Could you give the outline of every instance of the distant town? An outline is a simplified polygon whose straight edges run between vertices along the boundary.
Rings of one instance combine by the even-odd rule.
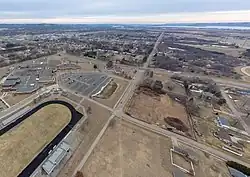
[[[107,177],[127,176],[160,177],[202,177],[246,177],[250,175],[250,31],[247,24],[226,23],[228,24],[177,24],[149,25],[66,25],[44,24],[0,24],[0,75],[1,79],[0,110],[0,177],[7,177]]]

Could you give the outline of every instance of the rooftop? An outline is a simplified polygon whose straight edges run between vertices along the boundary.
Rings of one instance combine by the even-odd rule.
[[[51,153],[53,154],[50,154],[46,161],[43,163],[42,167],[44,170],[48,175],[51,174],[56,167],[62,160],[66,155],[70,148],[70,147],[67,143],[63,142],[55,149],[55,151]]]
[[[221,127],[226,126],[230,126],[229,122],[226,118],[222,117],[217,117],[217,119],[219,126],[223,126]]]
[[[248,177],[248,176],[237,170],[233,168],[229,167],[228,167],[230,174],[234,177]]]

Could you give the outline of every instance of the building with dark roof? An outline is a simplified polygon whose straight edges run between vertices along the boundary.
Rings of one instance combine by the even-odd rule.
[[[15,86],[21,82],[20,78],[18,77],[13,77],[11,76],[7,78],[2,85],[2,89],[5,91],[7,91],[16,90]]]
[[[228,128],[232,126],[230,125],[229,122],[226,118],[222,117],[218,117],[216,118],[218,126],[222,128]]]
[[[232,176],[233,177],[248,177],[248,176],[237,170],[233,168],[229,167],[228,166],[229,171]]]

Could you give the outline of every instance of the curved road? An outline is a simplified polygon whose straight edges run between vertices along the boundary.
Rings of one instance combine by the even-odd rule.
[[[64,101],[56,100],[51,101],[45,102],[39,105],[15,121],[4,128],[0,130],[0,136],[4,134],[22,122],[36,112],[45,106],[46,106],[50,104],[61,104],[67,107],[71,112],[71,119],[70,121],[60,133],[38,154],[30,163],[18,176],[19,177],[26,177],[30,176],[39,165],[45,160],[48,155],[48,154],[51,149],[52,151],[54,146],[59,144],[64,137],[69,133],[76,123],[80,120],[83,115],[75,110],[73,106],[70,104]]]
[[[250,69],[250,66],[246,66],[246,67],[241,68],[241,72],[246,75],[249,76],[250,76],[250,73],[246,71],[246,69]]]

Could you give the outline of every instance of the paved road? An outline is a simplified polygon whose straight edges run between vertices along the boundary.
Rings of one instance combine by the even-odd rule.
[[[234,87],[244,89],[250,89],[250,83],[249,83],[242,81],[230,79],[216,78],[218,77],[204,76],[190,73],[186,73],[180,72],[177,74],[181,76],[198,77],[206,79],[211,79],[213,80],[220,85],[231,87]],[[166,73],[170,76],[174,75],[175,74],[177,73],[175,72],[173,72],[160,69],[154,69],[154,73],[159,74],[166,74]]]
[[[248,76],[250,76],[249,72],[245,71],[250,68],[250,66],[246,66],[246,67],[241,68],[241,72]]]
[[[156,42],[152,51],[148,57],[146,62],[144,64],[143,68],[138,70],[134,78],[130,83],[124,94],[122,96],[122,98],[121,98],[116,106],[116,109],[121,110],[125,107],[125,105],[129,99],[133,96],[134,91],[139,83],[142,81],[144,75],[145,69],[147,69],[149,66],[154,55],[157,51],[158,46],[161,42],[164,35],[164,33],[161,33],[161,34],[158,38]]]
[[[227,154],[200,143],[198,143],[198,142],[188,138],[169,131],[167,131],[158,127],[154,125],[151,125],[147,123],[140,121],[129,116],[120,111],[115,111],[115,115],[118,117],[122,118],[123,120],[131,123],[135,125],[150,131],[164,136],[170,137],[174,137],[180,142],[189,146],[200,150],[216,157],[220,159],[225,161],[229,160],[230,161],[234,161],[243,165],[250,167],[250,164],[243,161],[239,159]]]
[[[44,94],[44,93],[53,88],[57,88],[59,86],[55,85],[51,85],[53,86],[50,86],[44,89],[40,90],[28,97],[11,107],[7,109],[2,111],[0,114],[0,120],[10,116],[21,110],[23,108],[29,104],[36,98],[40,95]]]
[[[32,161],[18,174],[18,177],[25,177],[30,176],[39,165],[47,158],[49,151],[53,149],[54,146],[59,144],[60,142],[68,133],[81,118],[82,114],[76,111],[74,107],[68,103],[63,101],[49,101],[41,104],[31,110],[27,113],[20,117],[19,119],[0,130],[0,136],[4,134],[13,128],[18,125],[33,114],[45,106],[49,105],[50,104],[61,104],[68,107],[71,112],[71,119],[69,123],[60,132],[50,143],[46,145]]]
[[[226,100],[227,104],[233,113],[235,117],[239,120],[241,124],[247,133],[250,135],[250,129],[249,127],[242,118],[242,116],[246,115],[245,114],[238,111],[235,107],[234,103],[232,101],[224,91],[225,90],[221,89],[221,93],[222,95]]]

